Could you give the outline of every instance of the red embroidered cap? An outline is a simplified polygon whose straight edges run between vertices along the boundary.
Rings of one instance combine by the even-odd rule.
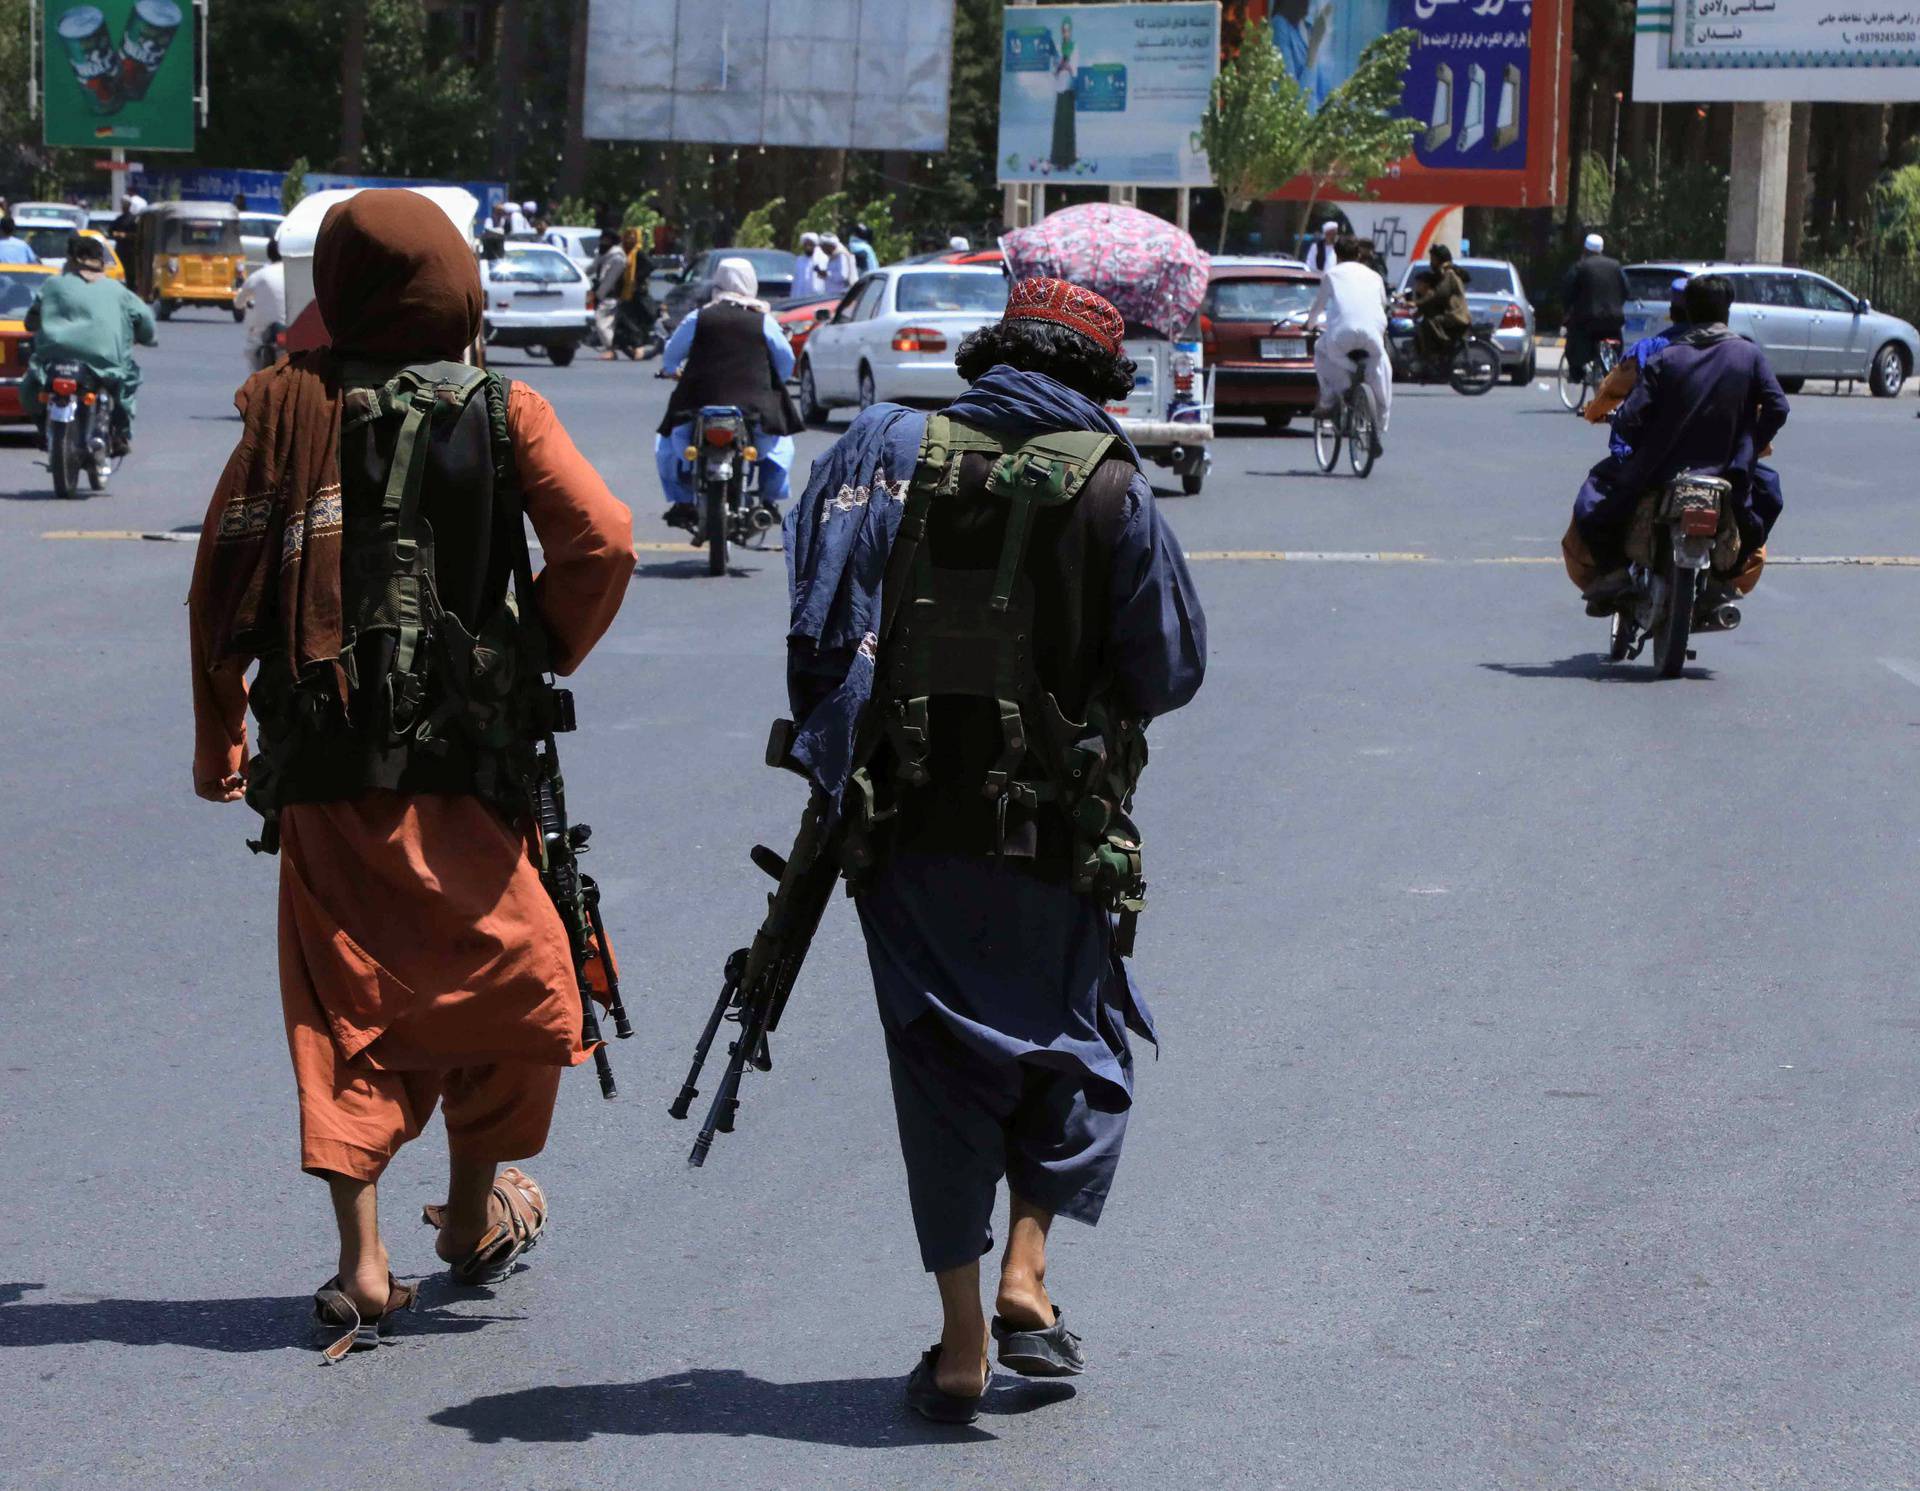
[[[1006,321],[1027,320],[1050,321],[1082,333],[1111,355],[1118,356],[1123,348],[1125,320],[1110,302],[1094,292],[1055,278],[1035,277],[1019,281],[1012,287],[1004,317]]]

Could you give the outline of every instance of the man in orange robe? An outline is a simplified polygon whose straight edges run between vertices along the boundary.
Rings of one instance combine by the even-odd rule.
[[[328,1181],[340,1230],[339,1274],[316,1297],[316,1322],[329,1330],[329,1358],[375,1343],[390,1314],[411,1304],[414,1291],[393,1281],[377,1218],[377,1181],[392,1157],[442,1105],[451,1155],[447,1204],[427,1209],[440,1256],[463,1283],[501,1278],[546,1224],[546,1199],[528,1176],[499,1166],[543,1148],[562,1070],[583,1060],[579,995],[569,942],[517,828],[477,795],[372,790],[348,800],[288,803],[281,809],[280,966],[283,1004],[299,1099],[302,1169]],[[341,364],[347,357],[394,366],[460,359],[478,339],[482,298],[473,254],[444,214],[413,192],[368,190],[332,209],[315,256],[315,290],[333,345],[252,377],[236,398],[247,424],[205,520],[190,600],[197,795],[213,802],[238,801],[248,772],[246,669],[271,650],[299,669],[339,664],[341,649]],[[545,556],[533,593],[555,671],[570,674],[613,621],[633,567],[630,514],[576,449],[543,397],[517,382],[508,390],[507,427],[520,496]]]

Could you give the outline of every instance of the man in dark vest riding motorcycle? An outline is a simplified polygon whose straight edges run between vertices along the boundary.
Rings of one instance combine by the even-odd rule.
[[[1047,1292],[1046,1237],[1055,1215],[1097,1221],[1118,1163],[1134,1084],[1127,1030],[1153,1040],[1153,1020],[1124,963],[1146,890],[1131,797],[1146,763],[1147,722],[1187,703],[1205,668],[1205,622],[1179,546],[1159,515],[1134,449],[1101,405],[1124,398],[1135,382],[1120,313],[1100,296],[1055,279],[1029,279],[1014,286],[1004,319],[967,337],[955,360],[972,389],[931,416],[883,403],[863,412],[814,472],[785,527],[793,578],[788,684],[797,723],[793,756],[845,817],[841,859],[854,893],[872,965],[921,1260],[940,1288],[944,1331],[907,1379],[908,1404],[936,1421],[970,1422],[986,1385],[989,1330],[980,1305],[980,1257],[992,1248],[996,1190],[1007,1182],[1011,1214],[991,1327],[1002,1368],[1027,1376],[1077,1375],[1085,1356]]]
[[[765,302],[757,299],[757,277],[749,260],[727,257],[715,267],[713,300],[684,317],[665,348],[660,376],[679,379],[657,433],[655,452],[660,481],[670,504],[664,516],[666,523],[691,529],[695,526],[698,500],[683,453],[691,437],[694,416],[705,406],[734,406],[746,412],[758,451],[759,501],[773,508],[788,496],[788,473],[794,454],[793,434],[804,425],[785,388],[795,360],[791,347]]]

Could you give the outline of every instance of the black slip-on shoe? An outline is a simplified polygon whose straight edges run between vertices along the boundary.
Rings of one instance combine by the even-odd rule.
[[[978,1418],[980,1398],[951,1394],[937,1387],[936,1370],[941,1348],[937,1343],[925,1352],[906,1381],[906,1400],[909,1406],[923,1417],[936,1423],[961,1425],[972,1424]]]
[[[992,1319],[992,1337],[999,1343],[998,1360],[1002,1367],[1026,1377],[1058,1377],[1079,1375],[1085,1371],[1085,1358],[1080,1338],[1064,1326],[1062,1313],[1056,1306],[1054,1323],[1044,1330],[1014,1329],[998,1314]]]

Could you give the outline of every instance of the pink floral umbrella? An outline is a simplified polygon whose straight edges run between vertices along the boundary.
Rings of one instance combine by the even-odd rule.
[[[1173,339],[1185,331],[1202,304],[1208,282],[1210,261],[1189,234],[1164,220],[1130,206],[1094,202],[1055,211],[1034,227],[1012,230],[1000,240],[1012,279],[1051,276],[1091,290],[1109,300],[1127,320]]]

